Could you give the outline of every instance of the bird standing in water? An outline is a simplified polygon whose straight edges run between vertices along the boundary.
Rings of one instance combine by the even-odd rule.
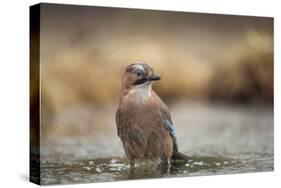
[[[123,144],[126,155],[130,162],[130,167],[133,168],[136,161],[140,161],[148,159],[155,161],[159,160],[166,166],[170,167],[171,160],[182,160],[187,161],[188,157],[179,152],[176,137],[175,127],[174,126],[170,114],[166,105],[152,89],[152,82],[155,81],[160,80],[160,77],[154,73],[153,69],[148,64],[142,63],[135,63],[127,66],[122,77],[122,83],[121,94],[119,102],[119,106],[116,115],[117,132]]]

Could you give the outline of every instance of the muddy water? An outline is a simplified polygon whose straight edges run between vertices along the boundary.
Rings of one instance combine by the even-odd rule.
[[[174,177],[238,173],[268,171],[272,171],[274,158],[273,137],[273,112],[272,107],[250,106],[237,106],[221,104],[184,102],[181,102],[170,106],[173,119],[177,129],[177,134],[179,147],[182,152],[191,157],[187,163],[178,162],[173,164],[170,170],[150,161],[138,163],[135,169],[131,170],[125,157],[121,143],[116,134],[116,130],[114,122],[114,107],[110,106],[96,109],[90,106],[77,106],[69,109],[61,113],[55,120],[55,129],[43,138],[41,144],[41,184],[61,184],[97,182],[121,180],[149,178]]]

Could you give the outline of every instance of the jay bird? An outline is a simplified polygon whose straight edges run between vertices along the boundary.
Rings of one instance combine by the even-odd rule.
[[[149,159],[155,161],[159,161],[166,166],[170,167],[171,160],[182,160],[187,161],[188,157],[179,152],[176,137],[175,127],[174,126],[170,114],[166,105],[152,89],[152,82],[155,81],[160,80],[160,76],[156,75],[150,65],[143,63],[135,63],[127,66],[122,77],[122,81],[121,94],[119,102],[119,106],[116,113],[116,117],[117,133],[121,140],[127,157],[130,163],[130,167],[134,169],[134,162]]]

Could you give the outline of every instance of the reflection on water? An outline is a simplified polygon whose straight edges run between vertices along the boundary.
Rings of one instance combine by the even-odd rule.
[[[113,106],[103,109],[98,109],[99,113],[99,123],[103,128],[99,128],[91,132],[90,136],[73,136],[69,137],[60,134],[69,128],[69,122],[78,124],[76,126],[87,126],[80,123],[81,118],[80,115],[83,114],[83,123],[88,122],[94,122],[91,115],[88,116],[84,114],[97,114],[94,108],[77,108],[70,111],[63,112],[56,121],[59,128],[57,133],[55,132],[43,138],[41,148],[41,184],[58,184],[81,183],[109,181],[148,178],[193,176],[266,171],[272,171],[274,158],[273,151],[273,111],[271,107],[258,107],[232,106],[216,104],[206,104],[186,102],[182,102],[170,107],[173,118],[176,125],[179,145],[180,150],[185,154],[191,157],[188,163],[174,163],[169,171],[150,161],[137,164],[135,170],[130,170],[128,161],[126,161],[121,143],[115,132],[114,113],[115,110]],[[68,118],[63,117],[66,113]]]

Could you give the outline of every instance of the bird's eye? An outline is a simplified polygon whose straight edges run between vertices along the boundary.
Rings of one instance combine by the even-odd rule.
[[[137,72],[137,76],[141,76],[141,73],[139,72]]]

